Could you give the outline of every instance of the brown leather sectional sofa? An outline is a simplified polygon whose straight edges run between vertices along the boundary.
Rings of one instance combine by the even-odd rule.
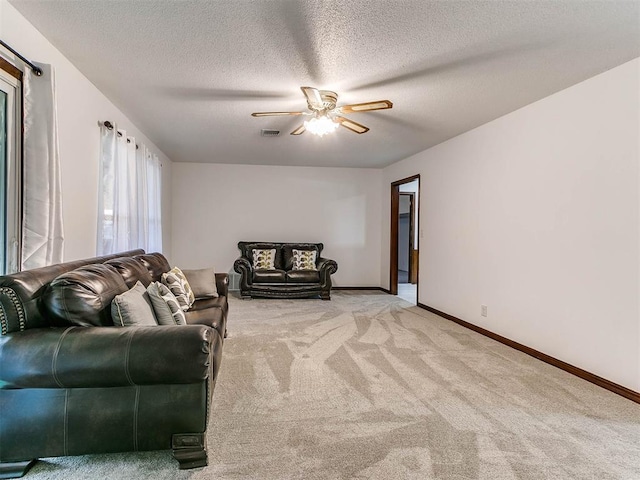
[[[337,263],[333,260],[321,257],[323,243],[300,243],[250,242],[242,241],[237,243],[242,255],[234,262],[234,270],[241,275],[240,286],[240,291],[242,298],[260,297],[273,298],[302,298],[319,297],[325,300],[330,300],[331,284],[331,275],[337,271],[338,267]],[[316,270],[292,270],[292,250],[316,250]],[[253,249],[276,250],[275,263],[275,269],[269,270],[259,270],[253,268]]]
[[[226,329],[228,275],[215,274],[219,297],[199,300],[186,313],[187,325],[152,327],[115,327],[111,321],[110,306],[112,298],[140,280],[146,286],[171,268],[165,257],[158,253],[146,254],[142,249],[113,255],[60,264],[0,277],[0,479],[21,476],[37,458],[95,453],[171,449],[183,469],[207,464],[205,437],[212,395],[219,366]],[[51,282],[64,273],[70,286],[64,296],[51,295]],[[78,321],[67,324],[59,313],[66,308]]]

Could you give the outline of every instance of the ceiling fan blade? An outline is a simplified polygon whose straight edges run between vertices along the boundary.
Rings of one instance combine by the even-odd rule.
[[[306,131],[304,124],[303,124],[290,133],[292,135],[300,135]]]
[[[389,109],[393,107],[393,103],[388,100],[382,100],[378,101],[357,104],[346,105],[338,108],[343,113],[352,113],[370,111],[386,109]]]
[[[303,115],[306,113],[302,112],[258,112],[250,114],[255,117],[272,116],[292,116]]]
[[[361,134],[366,133],[370,129],[363,125],[343,117],[338,116],[335,119],[340,125],[356,133]]]
[[[313,87],[309,87],[303,86],[301,89],[305,96],[310,109],[322,109],[324,103],[321,96],[319,90]]]

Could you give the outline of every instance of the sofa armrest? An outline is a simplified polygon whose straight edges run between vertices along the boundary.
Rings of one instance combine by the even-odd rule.
[[[200,325],[144,327],[79,327],[30,329],[22,332],[16,332],[0,337],[0,388],[60,388],[111,387],[135,385],[198,383],[208,378],[213,369],[215,343],[221,341],[211,328]]]
[[[223,296],[227,297],[228,293],[229,277],[227,273],[215,273],[215,278],[217,291],[219,296]]]
[[[330,276],[336,272],[338,268],[337,262],[331,259],[320,257],[317,262],[317,266],[319,273],[320,278],[320,282],[323,287],[331,288],[331,280]]]
[[[241,289],[247,288],[248,286],[252,284],[253,272],[253,268],[251,262],[245,257],[240,257],[234,261],[234,271],[241,274]]]
[[[337,262],[331,259],[320,257],[317,262],[317,267],[319,271],[328,271],[328,273],[333,274],[337,272],[338,268]]]

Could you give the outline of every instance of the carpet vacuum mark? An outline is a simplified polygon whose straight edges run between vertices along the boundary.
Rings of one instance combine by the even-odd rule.
[[[640,479],[640,406],[390,295],[374,292],[334,292],[330,303],[317,300],[230,300],[229,333],[215,392],[208,434],[209,467],[181,472],[168,451],[53,458],[39,461],[26,478],[36,479],[203,479],[316,480],[373,479],[519,480],[526,479]]]

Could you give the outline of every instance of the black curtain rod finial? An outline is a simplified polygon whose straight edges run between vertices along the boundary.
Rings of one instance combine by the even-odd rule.
[[[23,62],[30,67],[33,72],[36,76],[42,76],[43,74],[42,69],[31,62],[26,58],[19,53],[14,49],[4,42],[5,41],[0,40],[0,45],[1,45],[8,50],[17,57]]]

